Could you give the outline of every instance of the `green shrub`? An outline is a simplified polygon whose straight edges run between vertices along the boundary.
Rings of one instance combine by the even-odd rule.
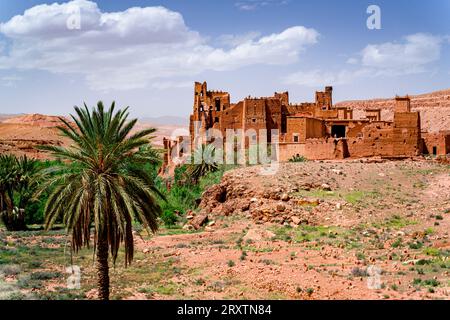
[[[228,267],[234,267],[235,266],[235,262],[233,260],[229,260],[227,263]]]
[[[304,156],[296,155],[294,156],[290,159],[289,158],[289,162],[306,162],[307,160]]]
[[[30,279],[33,280],[49,280],[61,277],[61,273],[59,272],[50,272],[45,271],[41,272],[36,272],[32,273]]]

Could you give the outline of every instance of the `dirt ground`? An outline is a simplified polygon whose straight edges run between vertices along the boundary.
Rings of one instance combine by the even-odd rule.
[[[120,256],[116,268],[111,270],[112,298],[117,299],[450,299],[450,241],[449,237],[450,213],[450,166],[430,161],[393,161],[374,163],[347,161],[343,162],[313,162],[284,164],[276,175],[269,178],[257,175],[257,167],[237,169],[226,173],[224,179],[242,189],[242,199],[252,203],[248,210],[238,210],[228,215],[210,214],[208,226],[196,231],[188,231],[181,228],[163,229],[155,237],[136,230],[136,252],[134,264],[126,269],[122,266]],[[51,232],[31,231],[23,234],[1,233],[0,273],[4,273],[0,289],[16,298],[65,299],[93,299],[96,295],[92,251],[84,250],[74,257],[74,264],[81,266],[81,290],[67,290],[65,268],[70,265],[69,253],[64,251],[66,239],[61,231]],[[309,224],[276,223],[268,222],[252,213],[268,203],[262,195],[273,190],[289,194],[288,207],[314,217]],[[313,182],[317,185],[329,184],[329,191],[318,188],[301,188]]]

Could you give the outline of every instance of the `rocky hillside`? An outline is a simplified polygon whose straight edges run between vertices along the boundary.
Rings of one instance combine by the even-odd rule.
[[[422,131],[435,132],[450,129],[450,89],[430,93],[413,96],[411,96],[412,111],[419,111],[421,115]],[[377,108],[382,109],[382,120],[392,120],[393,118],[394,99],[375,99],[371,100],[364,100],[346,101],[335,104],[336,106],[354,108],[354,118],[360,118],[364,117],[364,109]]]

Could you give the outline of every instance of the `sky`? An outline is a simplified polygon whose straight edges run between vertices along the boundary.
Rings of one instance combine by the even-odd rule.
[[[113,100],[120,106],[130,106],[132,115],[138,117],[176,116],[187,117],[192,111],[194,81],[207,81],[209,89],[229,91],[233,103],[247,96],[271,96],[274,92],[289,91],[291,102],[314,101],[314,92],[330,84],[334,87],[334,101],[372,98],[421,93],[450,88],[450,0],[395,0],[349,0],[345,1],[323,0],[308,1],[288,0],[110,0],[86,1],[1,0],[0,5],[0,113],[38,113],[64,115],[70,113],[75,105],[94,105],[100,100],[109,105]],[[379,7],[380,29],[369,29],[366,22],[374,13],[366,11],[371,4]]]

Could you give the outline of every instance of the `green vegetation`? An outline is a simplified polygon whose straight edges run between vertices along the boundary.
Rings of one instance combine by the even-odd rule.
[[[324,200],[329,199],[341,199],[345,201],[354,205],[361,203],[365,200],[370,199],[376,199],[380,197],[380,193],[376,191],[370,191],[358,190],[346,192],[341,192],[322,190],[324,189],[316,188],[318,189],[307,190],[302,190],[293,194],[294,197],[299,197],[303,198],[304,197],[324,199]]]
[[[269,229],[275,234],[273,240],[290,241],[298,243],[323,241],[326,243],[333,245],[338,245],[342,239],[347,246],[358,247],[359,245],[355,243],[352,244],[353,240],[358,241],[350,237],[352,231],[342,229],[338,227],[330,226],[322,226],[300,225],[298,227],[294,228],[290,226],[274,226]]]
[[[12,155],[0,155],[0,211],[1,219],[8,231],[13,231],[26,230],[25,217],[25,209],[32,197],[37,185],[35,178],[37,171],[36,160],[29,159],[25,156],[18,158]]]
[[[166,188],[165,184],[159,177],[155,179],[155,183],[167,201],[161,202],[162,213],[161,217],[167,227],[175,225],[179,218],[189,210],[194,210],[198,207],[198,202],[205,189],[214,184],[219,183],[224,173],[229,168],[225,166],[218,167],[217,171],[207,173],[206,175],[199,178],[198,183],[194,183],[189,177],[190,173],[190,165],[183,165],[176,168],[174,178],[170,188]]]
[[[400,229],[409,225],[413,225],[417,224],[417,222],[412,220],[407,219],[398,215],[393,215],[393,216],[380,223],[374,223],[373,226],[379,228],[381,228]]]
[[[127,121],[128,108],[115,112],[114,102],[108,110],[104,109],[103,103],[99,102],[91,111],[86,105],[82,108],[75,107],[76,116],[71,116],[75,126],[61,118],[63,124],[58,128],[62,134],[72,141],[72,148],[53,146],[43,146],[39,148],[48,151],[56,158],[63,160],[59,167],[53,167],[50,174],[44,171],[40,191],[51,191],[44,209],[46,228],[50,228],[61,215],[72,238],[72,249],[76,251],[83,247],[89,247],[92,224],[96,249],[99,299],[109,300],[109,267],[108,258],[110,253],[115,264],[121,243],[124,243],[125,253],[125,266],[133,260],[134,246],[132,224],[134,220],[139,221],[147,230],[155,232],[158,228],[157,217],[162,211],[155,196],[163,197],[154,184],[151,176],[143,169],[142,164],[158,164],[159,158],[149,145],[149,137],[156,129],[148,129],[130,134],[138,119]]]
[[[289,158],[289,162],[306,162],[307,160],[304,156],[296,155],[294,156],[290,159]]]
[[[188,167],[188,175],[185,176],[186,180],[189,180],[193,185],[198,184],[201,178],[206,176],[207,174],[218,171],[219,167],[216,161],[216,157],[221,155],[215,150],[214,145],[210,144],[208,145],[203,145],[199,148],[196,149],[192,157],[189,162]]]

